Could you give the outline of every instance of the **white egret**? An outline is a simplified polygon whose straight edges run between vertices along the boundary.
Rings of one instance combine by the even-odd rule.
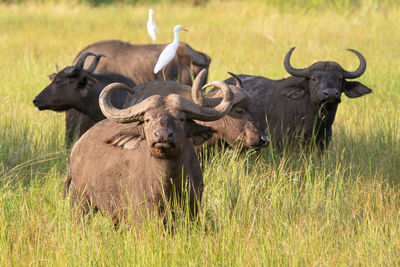
[[[161,53],[156,64],[154,69],[154,73],[157,74],[162,68],[162,73],[165,81],[165,79],[164,70],[166,65],[173,60],[179,44],[179,36],[178,31],[188,31],[185,29],[180,25],[176,25],[173,30],[174,34],[174,38],[173,42],[167,45]]]
[[[152,17],[153,13],[153,10],[151,9],[149,9],[149,17],[147,23],[147,30],[154,43],[156,41],[157,35],[157,31],[156,24]]]

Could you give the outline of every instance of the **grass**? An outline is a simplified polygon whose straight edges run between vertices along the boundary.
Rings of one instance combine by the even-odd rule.
[[[367,59],[367,72],[358,80],[373,89],[373,93],[358,99],[345,98],[340,105],[334,126],[332,143],[323,155],[303,151],[278,153],[270,147],[261,152],[242,155],[230,149],[221,152],[204,165],[205,190],[198,223],[189,223],[186,214],[178,216],[173,235],[163,228],[159,218],[153,216],[139,233],[126,225],[116,232],[110,220],[97,214],[90,223],[71,221],[69,202],[62,198],[62,185],[67,172],[69,151],[64,148],[64,114],[47,111],[39,112],[32,104],[32,100],[49,82],[47,75],[52,74],[56,61],[60,67],[69,65],[80,49],[93,42],[105,39],[120,39],[138,43],[150,42],[145,30],[148,5],[108,5],[93,8],[87,5],[47,4],[0,5],[0,72],[2,76],[0,93],[0,266],[18,265],[104,266],[117,265],[197,265],[396,265],[400,264],[400,206],[400,142],[399,138],[400,68],[400,32],[396,30],[400,9],[394,5],[382,10],[369,2],[347,11],[328,8],[295,7],[283,10],[273,3],[269,5],[256,2],[212,2],[202,6],[153,4],[161,42],[170,42],[172,27],[178,23],[191,30],[180,35],[182,40],[212,56],[210,80],[228,78],[226,71],[264,76],[276,79],[287,76],[283,67],[283,57],[290,47],[297,46],[292,58],[293,66],[306,66],[318,60],[335,60],[348,69],[355,69],[359,61],[346,48],[358,49]]]

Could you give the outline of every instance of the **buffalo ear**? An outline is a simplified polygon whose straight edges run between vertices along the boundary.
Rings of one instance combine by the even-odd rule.
[[[81,77],[79,81],[79,91],[82,97],[87,97],[89,93],[89,91],[94,89],[97,86],[98,82],[96,79],[90,76],[86,76]]]
[[[57,73],[53,73],[48,76],[48,78],[51,80],[49,81],[53,81]]]
[[[187,136],[191,138],[192,138],[193,144],[196,146],[200,145],[207,140],[212,137],[212,136],[216,131],[211,127],[198,124],[191,120],[187,120]]]
[[[281,95],[284,95],[289,98],[294,100],[298,100],[305,96],[306,92],[307,91],[303,88],[292,86],[288,86],[290,87],[285,87],[282,89],[281,90]]]
[[[128,128],[122,130],[110,138],[104,140],[103,142],[104,144],[129,150],[133,150],[137,148],[141,141],[145,139],[145,136],[143,127],[141,123],[135,125]]]
[[[350,98],[356,98],[372,92],[373,91],[359,82],[353,81],[345,81],[344,86],[344,91],[347,97],[348,96]]]

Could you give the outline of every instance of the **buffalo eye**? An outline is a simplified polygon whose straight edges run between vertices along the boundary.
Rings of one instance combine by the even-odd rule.
[[[316,83],[317,81],[318,83],[318,78],[316,77],[311,77],[311,81]]]
[[[239,115],[243,115],[245,113],[243,108],[236,108],[235,111],[235,113]]]
[[[185,121],[185,117],[181,115],[183,114],[180,113],[175,113],[171,114],[173,119],[176,121],[183,122]]]

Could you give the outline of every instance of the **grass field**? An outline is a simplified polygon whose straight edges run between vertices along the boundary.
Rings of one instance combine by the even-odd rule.
[[[173,235],[167,231],[156,216],[138,233],[126,225],[115,231],[111,221],[97,214],[90,223],[71,221],[69,202],[62,197],[62,187],[67,171],[69,151],[64,148],[64,114],[47,111],[39,112],[32,104],[33,98],[49,83],[48,75],[53,73],[56,61],[60,67],[70,65],[78,51],[93,42],[106,39],[120,39],[137,43],[149,43],[145,27],[149,5],[106,5],[93,8],[87,5],[48,4],[0,5],[0,153],[0,266],[87,266],[166,265],[179,266],[224,265],[295,265],[299,266],[352,265],[379,265],[392,266],[400,264],[400,118],[400,32],[397,27],[400,10],[394,1],[391,7],[381,8],[371,3],[348,9],[295,7],[282,9],[257,2],[211,2],[203,6],[152,4],[159,33],[159,42],[169,42],[172,38],[172,27],[179,23],[191,31],[180,34],[182,40],[212,56],[210,80],[228,78],[226,71],[264,76],[277,79],[287,76],[283,67],[283,57],[290,47],[297,46],[292,58],[292,65],[299,67],[307,66],[318,60],[335,60],[348,69],[356,69],[359,60],[345,48],[353,48],[363,53],[367,60],[367,71],[359,80],[372,89],[373,93],[364,97],[351,100],[345,97],[339,107],[334,126],[332,143],[323,155],[301,151],[277,153],[271,147],[259,153],[238,154],[235,150],[224,150],[204,166],[205,191],[198,224],[190,223],[184,214],[176,221]]]

